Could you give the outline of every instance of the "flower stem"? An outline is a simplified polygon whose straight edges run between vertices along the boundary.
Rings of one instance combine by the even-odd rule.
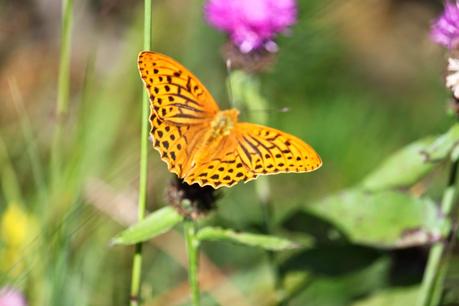
[[[149,100],[147,92],[144,90],[142,105],[141,129],[140,140],[141,145],[140,152],[139,188],[138,201],[138,221],[143,219],[145,215],[147,190],[148,142],[148,126],[149,104]],[[135,253],[133,258],[131,287],[130,294],[130,306],[136,306],[140,304],[141,271],[142,263],[142,242],[135,245]],[[144,50],[151,50],[152,6],[152,0],[144,0]]]
[[[58,77],[58,87],[56,111],[56,123],[54,129],[53,139],[51,151],[51,158],[50,167],[51,181],[53,185],[57,180],[60,174],[61,160],[62,137],[64,126],[64,120],[68,111],[69,92],[70,84],[70,64],[71,42],[71,33],[73,17],[73,0],[63,0],[62,3],[61,38],[60,53],[60,59]]]
[[[192,306],[200,306],[200,294],[198,274],[199,260],[199,242],[196,236],[196,223],[192,220],[185,220],[183,224],[188,258],[188,272],[189,284],[191,289],[192,299]]]
[[[445,245],[442,241],[432,246],[429,253],[429,257],[418,297],[418,306],[429,306],[433,303],[432,297],[441,266],[441,258],[444,252]],[[444,192],[441,205],[442,212],[445,216],[449,215],[453,206],[456,192],[457,170],[459,163],[459,161],[454,161],[451,166],[450,171],[448,185]]]

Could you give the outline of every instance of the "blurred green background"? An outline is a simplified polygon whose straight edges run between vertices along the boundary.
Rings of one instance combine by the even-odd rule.
[[[136,67],[136,55],[142,50],[143,2],[114,0],[76,1],[74,5],[71,58],[70,114],[64,118],[54,116],[57,94],[61,6],[58,0],[0,1],[0,287],[8,285],[23,290],[30,305],[127,305],[129,294],[132,248],[110,246],[109,241],[116,233],[135,221],[142,85]],[[269,125],[301,137],[318,151],[325,163],[320,170],[310,174],[269,176],[276,235],[300,239],[298,228],[317,242],[309,248],[278,254],[279,272],[289,292],[288,305],[340,306],[413,305],[417,287],[421,279],[427,253],[424,247],[396,248],[364,245],[342,238],[336,225],[310,215],[296,212],[321,199],[357,184],[390,154],[416,139],[445,132],[454,120],[446,115],[448,95],[443,85],[446,62],[443,50],[431,43],[428,34],[431,21],[443,9],[440,1],[415,0],[343,1],[299,0],[299,20],[288,35],[278,38],[280,50],[270,71],[259,75],[262,96],[269,102],[269,109],[290,108],[288,113],[269,111]],[[222,108],[230,107],[225,82],[227,74],[220,51],[227,37],[209,26],[203,19],[203,1],[153,0],[153,50],[173,56],[196,74],[218,100]],[[204,305],[274,305],[274,276],[266,251],[221,242],[204,244],[201,271]],[[144,305],[189,305],[184,242],[179,228],[144,245],[143,293]],[[222,190],[218,208],[205,222],[244,231],[261,232],[264,224],[254,182]],[[165,205],[165,191],[172,176],[155,151],[150,148],[148,206],[150,212]],[[64,120],[63,171],[50,187],[50,152],[53,128],[57,120]],[[455,277],[458,266],[451,260],[443,305],[458,305]],[[438,200],[446,180],[446,172],[440,167],[432,181],[418,187]],[[243,120],[250,116],[250,111],[241,114]],[[295,220],[285,218],[293,213]]]

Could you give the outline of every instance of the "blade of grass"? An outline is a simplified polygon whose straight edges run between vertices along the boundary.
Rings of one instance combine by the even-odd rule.
[[[51,177],[51,186],[54,186],[59,177],[61,164],[61,157],[62,139],[64,120],[67,114],[68,110],[70,79],[70,64],[71,42],[71,33],[73,18],[73,0],[62,0],[61,38],[59,71],[58,80],[58,87],[55,124],[51,153],[50,171]]]
[[[139,184],[138,207],[138,221],[141,221],[144,217],[145,213],[147,180],[148,132],[149,97],[145,89],[144,90],[142,105],[141,133],[140,138],[141,145],[140,152],[140,175]],[[142,260],[142,242],[135,245],[135,253],[133,259],[130,296],[130,306],[135,306],[139,305],[140,301],[141,272]],[[151,50],[152,15],[152,0],[144,0],[144,50]]]
[[[40,160],[38,151],[35,140],[36,138],[33,133],[34,130],[31,123],[30,118],[24,106],[23,99],[17,84],[16,79],[9,79],[8,84],[11,94],[17,113],[20,118],[20,123],[22,132],[26,145],[26,151],[29,158],[33,177],[41,200],[47,201],[46,184],[45,177],[42,164]]]
[[[3,139],[0,134],[0,176],[1,186],[5,200],[9,203],[15,202],[21,205],[23,204],[22,194],[20,186],[18,177],[8,153],[7,147]]]

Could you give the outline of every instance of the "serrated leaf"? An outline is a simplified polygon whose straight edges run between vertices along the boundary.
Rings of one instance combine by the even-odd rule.
[[[241,232],[237,232],[233,230],[216,227],[206,227],[199,230],[197,234],[198,240],[202,241],[206,240],[215,241],[225,240],[249,246],[255,247],[259,247],[267,250],[278,251],[291,249],[299,247],[299,245],[287,239],[281,238],[274,236]]]
[[[434,168],[435,164],[431,162],[427,161],[426,157],[424,153],[435,141],[435,137],[427,137],[410,144],[397,152],[384,161],[381,166],[371,173],[363,180],[362,187],[367,190],[374,191],[404,187],[410,186],[427,174]]]
[[[431,200],[413,197],[405,193],[394,191],[385,191],[372,193],[359,190],[349,190],[326,198],[303,209],[332,223],[350,240],[361,244],[387,248],[405,247],[428,244],[439,240],[448,229],[448,222],[439,212],[437,207]]]
[[[160,235],[168,231],[183,220],[183,217],[173,208],[168,206],[160,209],[149,215],[144,219],[125,230],[113,238],[112,243],[117,244],[129,245],[148,240]]]

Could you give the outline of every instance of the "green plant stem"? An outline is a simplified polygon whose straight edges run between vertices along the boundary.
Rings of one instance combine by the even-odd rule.
[[[130,301],[130,306],[135,306],[140,305],[140,297],[141,279],[142,257],[142,243],[135,244],[135,251],[133,259],[132,269],[131,276],[131,280]]]
[[[149,106],[149,99],[146,90],[144,90],[141,115],[141,130],[140,141],[141,145],[140,152],[140,163],[138,205],[138,221],[142,220],[145,215],[146,206],[147,188],[148,145],[148,128]],[[135,253],[133,259],[130,296],[130,306],[135,306],[140,305],[141,271],[142,263],[142,242],[135,245]],[[152,8],[152,0],[144,0],[144,50],[151,50]]]
[[[199,260],[199,241],[196,237],[196,225],[193,220],[185,220],[183,224],[188,258],[188,272],[189,284],[191,289],[192,299],[193,306],[200,306],[200,294],[198,274]]]
[[[73,0],[62,0],[61,38],[59,70],[58,77],[58,87],[55,124],[51,152],[51,157],[50,168],[52,186],[57,182],[61,169],[61,158],[62,138],[64,126],[64,120],[67,115],[68,111],[70,80],[70,64],[71,42],[71,33],[73,18]]]
[[[418,306],[430,306],[432,301],[432,296],[433,292],[441,265],[441,259],[444,252],[445,245],[442,241],[433,245],[429,253],[429,257],[422,282],[418,299]],[[459,164],[459,161],[454,161],[451,166],[450,171],[448,185],[444,192],[441,205],[442,212],[445,216],[449,215],[452,209],[456,192],[457,169]]]

